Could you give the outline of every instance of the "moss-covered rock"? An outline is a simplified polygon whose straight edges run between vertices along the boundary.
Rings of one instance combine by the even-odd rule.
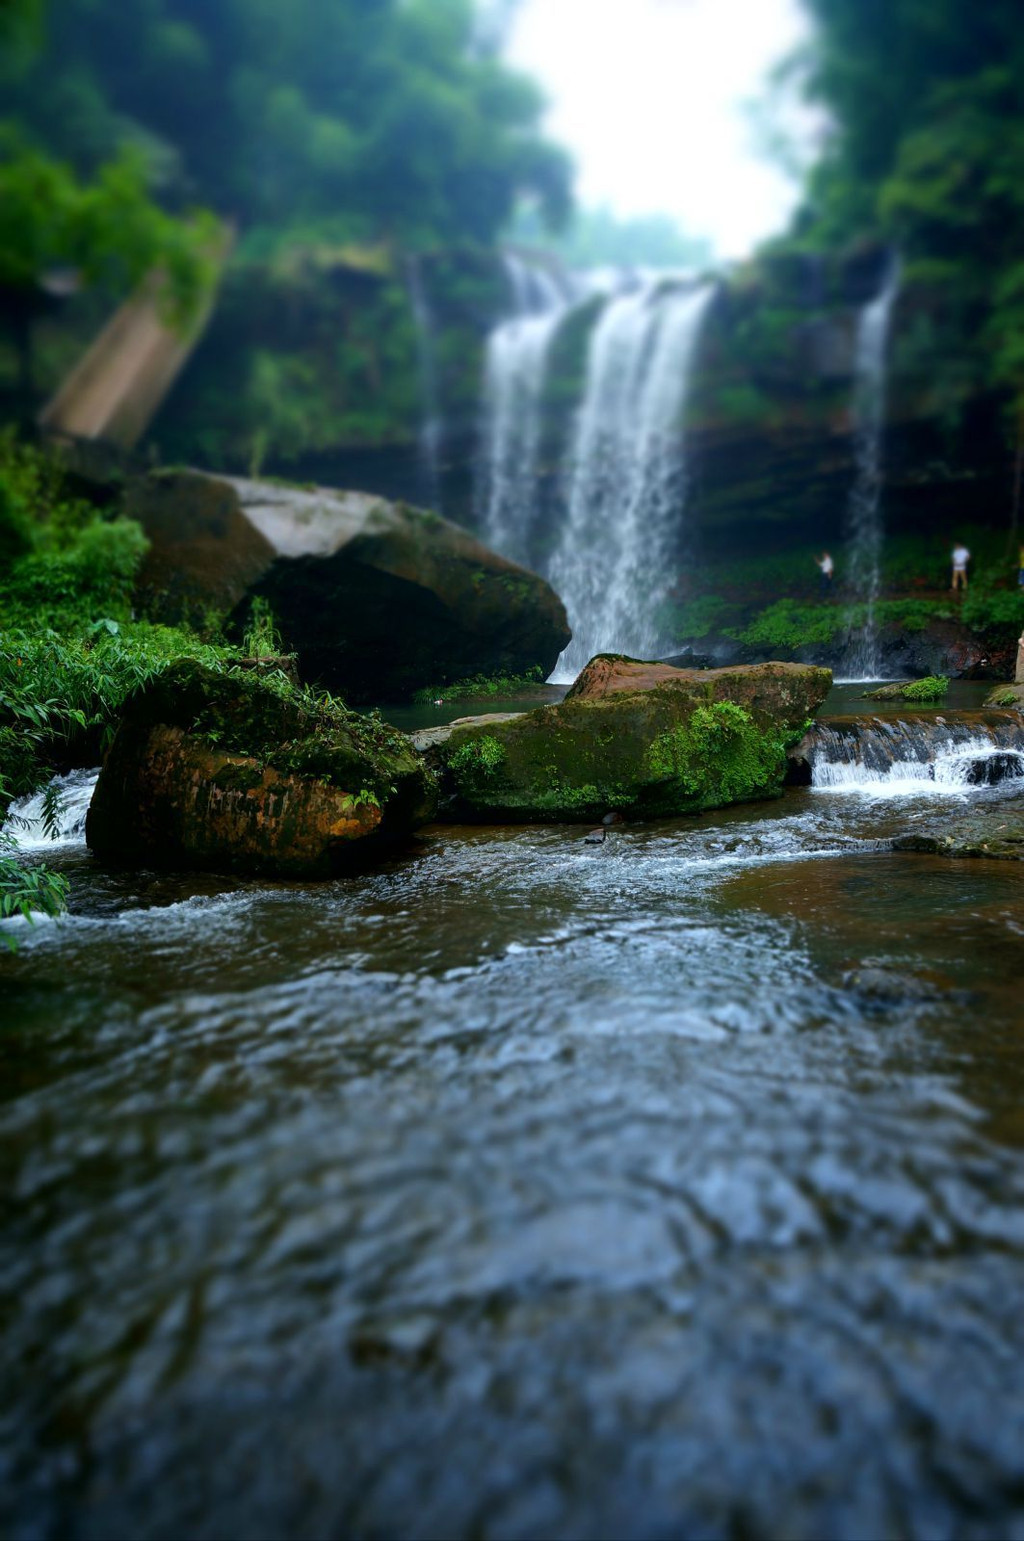
[[[929,676],[916,680],[895,682],[865,693],[864,699],[885,701],[896,700],[910,703],[929,704],[942,700],[948,691],[949,678],[941,676]]]
[[[991,707],[1024,709],[1024,684],[1005,684],[995,687],[986,698],[985,705]]]
[[[666,816],[779,795],[784,780],[787,747],[800,737],[810,716],[824,698],[832,678],[826,669],[773,664],[701,673],[639,665],[657,670],[657,682],[641,688],[608,688],[596,695],[598,677],[609,678],[596,659],[581,676],[586,686],[560,704],[517,715],[468,719],[454,724],[446,737],[435,731],[428,753],[440,770],[448,815],[481,820],[591,821],[614,809],[634,818]]]
[[[295,877],[328,877],[368,842],[402,836],[434,815],[437,798],[434,776],[401,733],[294,689],[286,680],[233,670],[223,674],[182,660],[132,697],[104,764],[89,812],[86,834],[89,845],[102,858],[131,865],[195,868]]]

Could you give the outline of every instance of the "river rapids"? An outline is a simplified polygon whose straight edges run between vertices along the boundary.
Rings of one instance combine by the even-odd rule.
[[[433,828],[378,873],[314,887],[101,870],[72,830],[48,857],[74,884],[69,917],[18,929],[18,949],[0,959],[4,1218],[0,1224],[0,1532],[11,1537],[327,1537],[1024,1536],[1024,867],[893,853],[887,840],[951,807],[1018,807],[1024,781],[982,787],[947,778],[880,798],[867,782],[790,791],[782,801],[655,825],[616,827],[595,847],[580,829]]]

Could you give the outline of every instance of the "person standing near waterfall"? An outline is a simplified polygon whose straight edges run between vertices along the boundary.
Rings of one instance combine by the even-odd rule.
[[[956,543],[952,551],[952,575],[951,590],[955,591],[959,588],[966,589],[968,585],[967,568],[970,557],[970,550],[961,542]]]
[[[820,583],[820,591],[822,598],[831,595],[834,572],[834,563],[830,554],[826,549],[819,558],[815,558],[816,565],[818,565],[821,574]]]

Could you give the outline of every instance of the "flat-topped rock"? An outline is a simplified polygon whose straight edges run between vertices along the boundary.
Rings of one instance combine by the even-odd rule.
[[[756,719],[794,721],[797,717],[810,718],[824,701],[833,680],[830,669],[789,662],[769,662],[712,669],[685,669],[661,662],[644,662],[619,655],[603,654],[591,659],[568,691],[564,700],[600,700],[616,694],[665,689],[681,692],[692,698],[710,701],[730,701],[743,706]]]
[[[832,682],[829,671],[809,666],[773,664],[706,672],[674,670],[667,666],[638,664],[631,673],[604,665],[634,662],[600,657],[590,663],[563,702],[522,713],[468,719],[417,737],[441,778],[443,816],[492,821],[596,821],[612,810],[634,818],[665,816],[780,795],[786,767],[786,748],[798,739]]]

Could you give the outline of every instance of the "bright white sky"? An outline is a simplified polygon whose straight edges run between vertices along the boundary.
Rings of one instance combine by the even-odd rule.
[[[769,69],[807,36],[807,22],[797,0],[525,0],[509,36],[506,58],[538,79],[551,99],[546,129],[577,158],[579,200],[586,205],[608,204],[620,215],[667,212],[692,234],[709,236],[722,258],[738,257],[784,225],[798,198],[795,185],[758,154],[743,105],[761,94]]]

